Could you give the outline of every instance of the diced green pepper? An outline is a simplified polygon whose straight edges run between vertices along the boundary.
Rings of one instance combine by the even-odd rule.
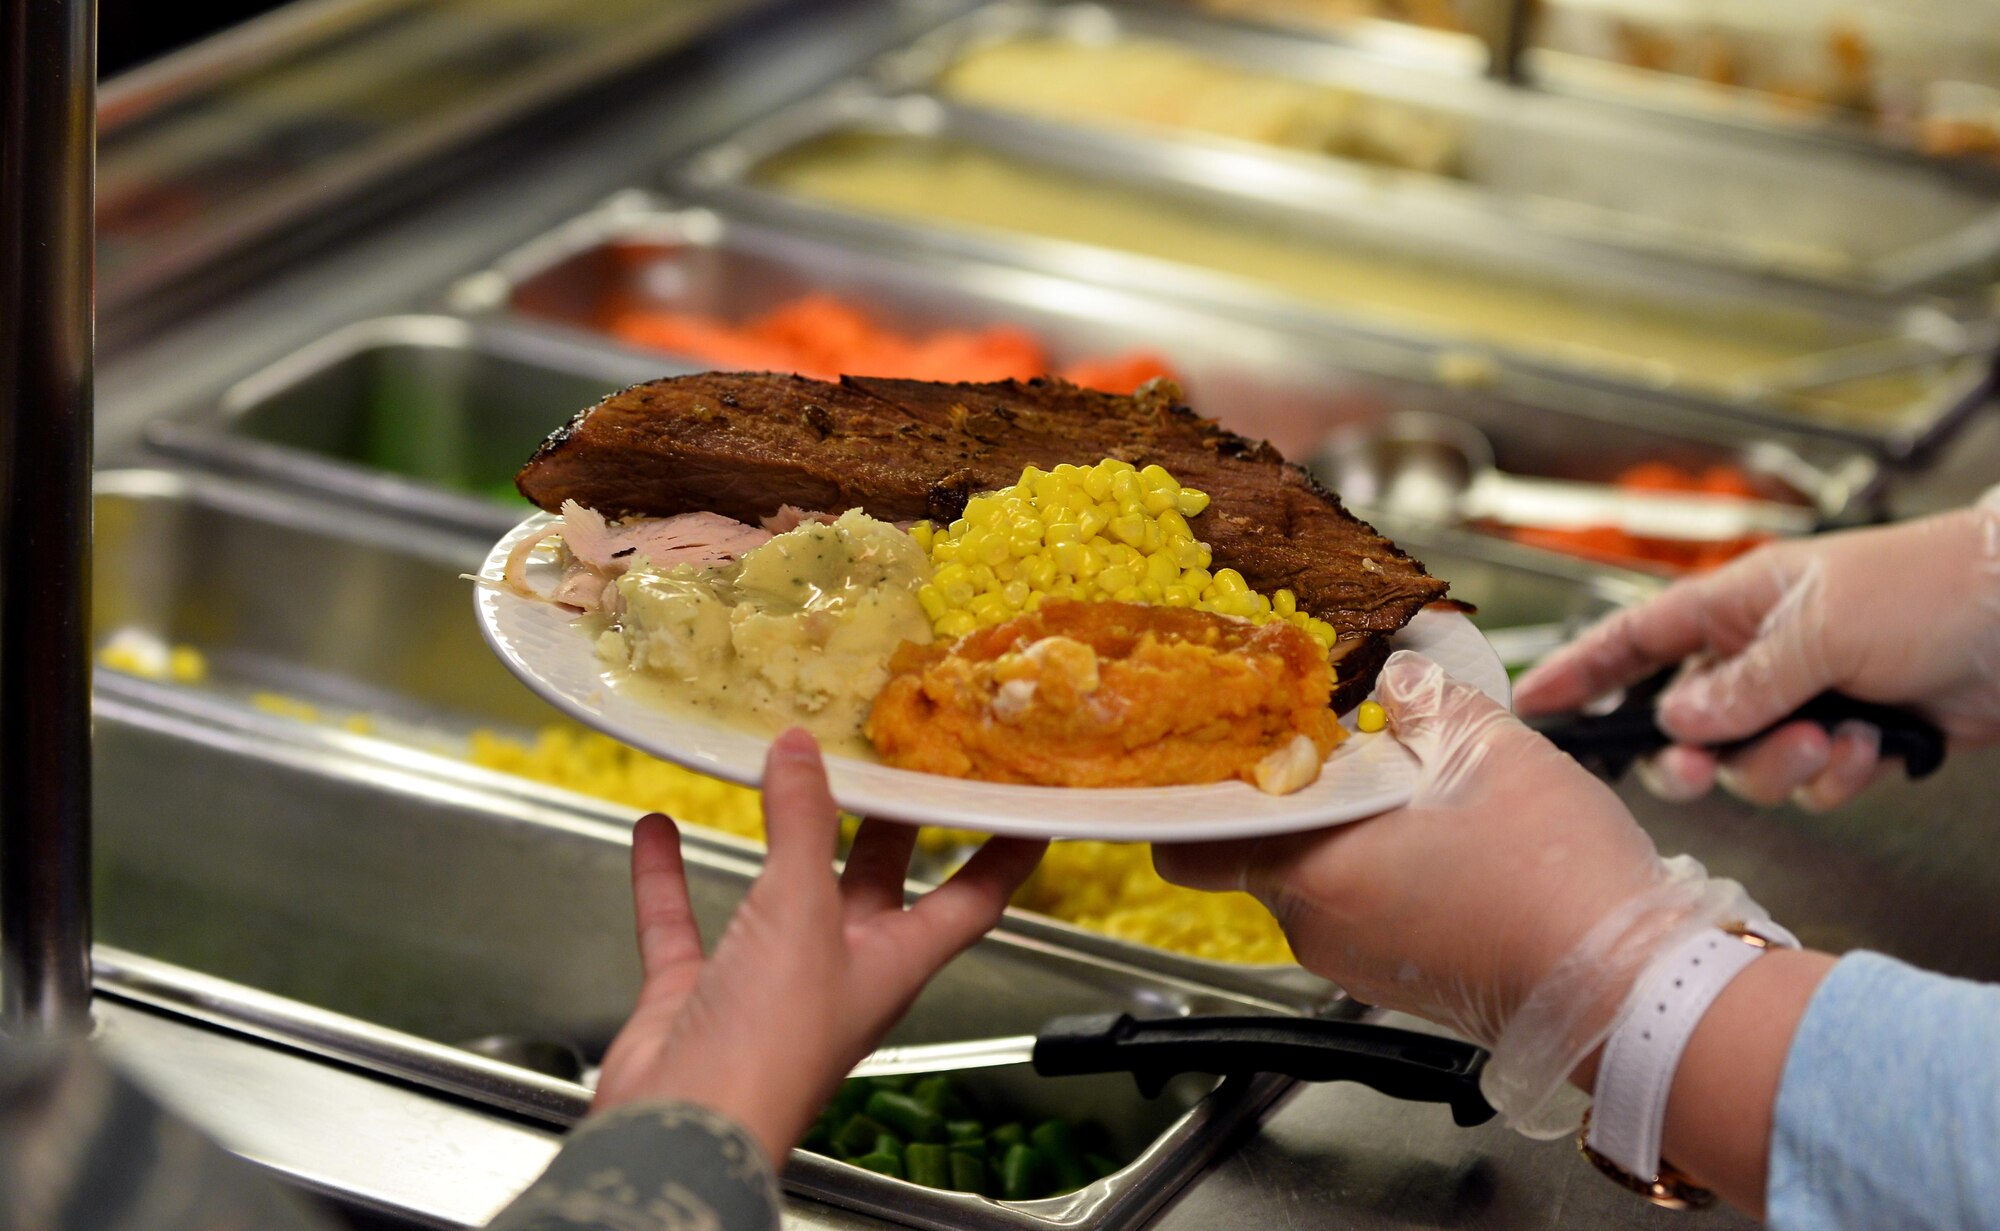
[[[1016,1144],[1007,1149],[1001,1164],[1001,1192],[1004,1200],[1017,1201],[1037,1199],[1044,1194],[1046,1169],[1039,1153],[1032,1147],[1025,1144]]]
[[[871,1095],[865,1106],[866,1114],[912,1141],[936,1142],[945,1140],[945,1122],[943,1116],[908,1095],[889,1091],[878,1091]]]
[[[935,1188],[950,1188],[951,1178],[948,1147],[942,1144],[912,1143],[905,1149],[904,1158],[907,1177],[911,1182]]]
[[[898,1179],[906,1178],[902,1161],[893,1154],[868,1154],[850,1160],[852,1165]]]

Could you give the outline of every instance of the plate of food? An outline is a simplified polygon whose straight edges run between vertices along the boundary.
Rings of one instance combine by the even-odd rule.
[[[1446,598],[1446,586],[1271,449],[1196,416],[1165,381],[1123,398],[1050,380],[965,384],[846,377],[839,384],[769,374],[706,374],[652,382],[612,395],[553,434],[518,475],[519,490],[541,509],[497,542],[477,577],[476,613],[489,644],[517,676],[562,711],[647,753],[726,780],[756,787],[771,738],[802,725],[822,741],[835,800],[857,814],[1001,835],[1190,842],[1310,829],[1368,817],[1408,802],[1419,780],[1415,759],[1367,714],[1375,674],[1392,649],[1412,649],[1505,703],[1508,677],[1486,640]]]

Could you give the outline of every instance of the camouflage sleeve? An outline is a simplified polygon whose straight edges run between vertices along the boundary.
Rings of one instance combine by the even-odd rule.
[[[59,1231],[326,1231],[332,1226],[245,1161],[230,1154],[164,1108],[84,1045],[27,1045],[0,1040],[0,1228],[43,1228]]]
[[[779,1226],[780,1199],[775,1179],[761,1149],[739,1126],[713,1111],[687,1103],[642,1103],[593,1117],[573,1132],[546,1172],[490,1225],[490,1231],[775,1231]]]

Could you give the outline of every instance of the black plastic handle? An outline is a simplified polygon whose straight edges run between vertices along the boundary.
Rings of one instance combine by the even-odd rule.
[[[1566,715],[1531,723],[1561,749],[1615,781],[1638,759],[1664,749],[1675,741],[1658,726],[1654,703],[1675,676],[1672,667],[1631,688],[1618,708],[1604,715]],[[1811,722],[1831,734],[1842,724],[1858,720],[1880,731],[1882,756],[1901,761],[1910,780],[1927,778],[1942,765],[1946,750],[1945,736],[1937,726],[1909,710],[1863,701],[1835,691],[1816,697],[1757,735],[1715,746],[1715,751],[1725,754],[1744,749],[1780,727],[1799,721]]]
[[[1190,1072],[1222,1075],[1276,1073],[1311,1082],[1354,1081],[1401,1100],[1450,1104],[1456,1124],[1469,1127],[1489,1121],[1495,1113],[1479,1091],[1479,1078],[1489,1054],[1469,1043],[1378,1025],[1307,1018],[1202,1016],[1139,1020],[1127,1015],[1104,1014],[1061,1018],[1048,1024],[1036,1039],[1033,1061],[1037,1073],[1050,1077],[1121,1072],[1132,1072],[1145,1096],[1155,1097],[1171,1077]]]

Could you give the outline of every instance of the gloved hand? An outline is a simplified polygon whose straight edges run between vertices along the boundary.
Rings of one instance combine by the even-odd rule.
[[[1812,724],[1791,723],[1723,763],[1697,746],[1731,742],[1757,733],[1825,690],[1836,689],[1868,701],[1910,706],[1937,723],[1956,744],[2000,740],[2000,488],[1969,509],[1905,524],[1769,545],[1708,576],[1682,582],[1652,601],[1616,614],[1521,679],[1514,698],[1522,715],[1568,711],[1685,659],[1688,666],[1657,703],[1659,723],[1680,743],[1647,763],[1640,776],[1655,792],[1674,799],[1697,798],[1717,782],[1754,803],[1773,804],[1791,796],[1804,806],[1823,810],[1847,802],[1869,783],[1877,768],[1879,738],[1875,728],[1855,723],[1831,736]]]
[[[1548,1106],[1567,1078],[1610,1032],[1631,985],[1648,962],[1700,928],[1725,920],[1763,921],[1762,913],[1733,882],[1710,879],[1692,859],[1663,860],[1611,790],[1479,691],[1450,680],[1429,660],[1399,652],[1383,668],[1376,692],[1396,736],[1422,763],[1422,784],[1410,805],[1375,818],[1330,830],[1208,845],[1157,845],[1155,865],[1171,881],[1208,890],[1246,889],[1265,903],[1283,926],[1301,963],[1370,1003],[1419,1014],[1493,1049],[1482,1083],[1489,1101],[1520,1130],[1550,1137],[1575,1126],[1575,1107]]]
[[[728,1115],[761,1142],[777,1168],[853,1066],[875,1046],[937,970],[990,929],[1047,844],[1002,838],[988,842],[946,883],[905,910],[903,886],[918,829],[912,826],[864,820],[838,879],[832,868],[840,826],[817,747],[807,733],[793,729],[770,749],[763,788],[768,861],[710,958],[704,959],[687,892],[676,829],[662,816],[643,817],[634,833],[633,876],[637,930],[644,981],[634,1014],[609,1049],[601,1068],[593,1111],[647,1098],[688,1100]]]

